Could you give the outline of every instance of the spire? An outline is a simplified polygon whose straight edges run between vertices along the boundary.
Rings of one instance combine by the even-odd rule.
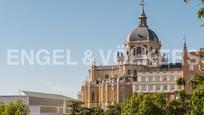
[[[183,51],[186,52],[188,51],[186,39],[186,37],[184,37],[183,41],[184,39],[184,44]]]
[[[144,7],[144,0],[142,0],[140,4],[141,6],[141,13],[139,19],[140,19],[140,23],[139,26],[142,27],[147,27],[147,23],[146,20],[147,18],[145,14]]]

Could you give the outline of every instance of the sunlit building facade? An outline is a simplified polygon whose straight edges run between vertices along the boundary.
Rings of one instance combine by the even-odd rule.
[[[185,90],[188,94],[192,90],[192,86],[191,81],[195,75],[204,75],[204,48],[201,48],[200,51],[188,51],[186,44],[185,42],[185,47],[183,57],[183,71],[185,82]]]
[[[88,73],[88,77],[82,86],[81,90],[81,94],[80,96],[86,107],[94,107],[99,106],[105,109],[107,106],[122,102],[133,94],[136,93],[145,93],[145,94],[157,92],[162,92],[166,95],[166,99],[169,100],[175,99],[175,91],[179,91],[184,89],[184,86],[176,86],[176,80],[181,77],[182,79],[183,75],[182,64],[180,63],[174,64],[168,63],[167,55],[162,55],[160,51],[162,45],[160,40],[156,33],[148,27],[147,21],[147,17],[144,10],[144,6],[142,2],[141,13],[140,13],[138,26],[130,33],[125,41],[124,45],[125,51],[123,52],[118,52],[117,57],[117,61],[116,65],[108,66],[97,66],[95,62],[91,65]]]

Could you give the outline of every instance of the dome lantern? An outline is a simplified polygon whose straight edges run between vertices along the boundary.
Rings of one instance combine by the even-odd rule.
[[[144,0],[142,0],[141,4],[139,5],[143,6],[141,8],[141,14],[139,18],[140,19],[140,23],[139,26],[142,27],[147,27],[147,21],[146,20],[147,18],[145,14],[144,7]]]

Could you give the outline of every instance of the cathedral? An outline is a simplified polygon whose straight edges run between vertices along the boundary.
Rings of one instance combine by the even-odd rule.
[[[123,52],[118,52],[117,57],[117,63],[112,66],[97,66],[94,62],[90,67],[88,73],[88,77],[85,81],[81,88],[81,99],[84,103],[84,107],[95,107],[99,106],[105,108],[110,105],[114,105],[123,101],[135,93],[142,93],[147,94],[149,93],[160,92],[164,93],[167,100],[172,100],[176,98],[175,91],[183,90],[185,88],[182,86],[178,86],[175,81],[179,78],[183,78],[183,72],[181,63],[172,64],[168,62],[167,56],[161,54],[160,50],[162,46],[161,42],[159,38],[154,31],[149,28],[147,22],[147,15],[146,17],[143,1],[141,7],[141,12],[139,18],[139,23],[137,27],[128,35],[124,45],[125,51]]]

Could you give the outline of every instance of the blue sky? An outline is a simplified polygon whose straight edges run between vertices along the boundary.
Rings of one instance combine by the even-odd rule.
[[[100,64],[100,59],[98,49],[102,49],[106,51],[109,49],[117,50],[117,46],[123,44],[129,32],[138,25],[138,18],[140,11],[139,0],[0,0],[0,80],[0,95],[18,94],[18,90],[25,90],[38,91],[52,93],[60,93],[72,97],[76,97],[76,94],[87,75],[88,66],[82,64],[82,58],[84,55],[84,50],[89,49],[93,50],[98,64]],[[196,12],[200,6],[197,2],[193,2],[189,5],[185,5],[182,0],[145,0],[145,10],[148,17],[148,24],[150,28],[156,32],[163,44],[163,48],[172,49],[181,49],[183,44],[182,38],[186,36],[188,43],[188,47],[191,49],[198,49],[203,46],[204,40],[203,38],[204,28],[199,26],[203,23],[196,16]],[[39,65],[11,66],[7,65],[6,60],[6,53],[7,49],[33,49],[37,50],[42,49],[46,49],[50,50],[55,49],[69,49],[73,52],[71,56],[72,60],[78,61],[80,65],[74,66],[37,66]]]

